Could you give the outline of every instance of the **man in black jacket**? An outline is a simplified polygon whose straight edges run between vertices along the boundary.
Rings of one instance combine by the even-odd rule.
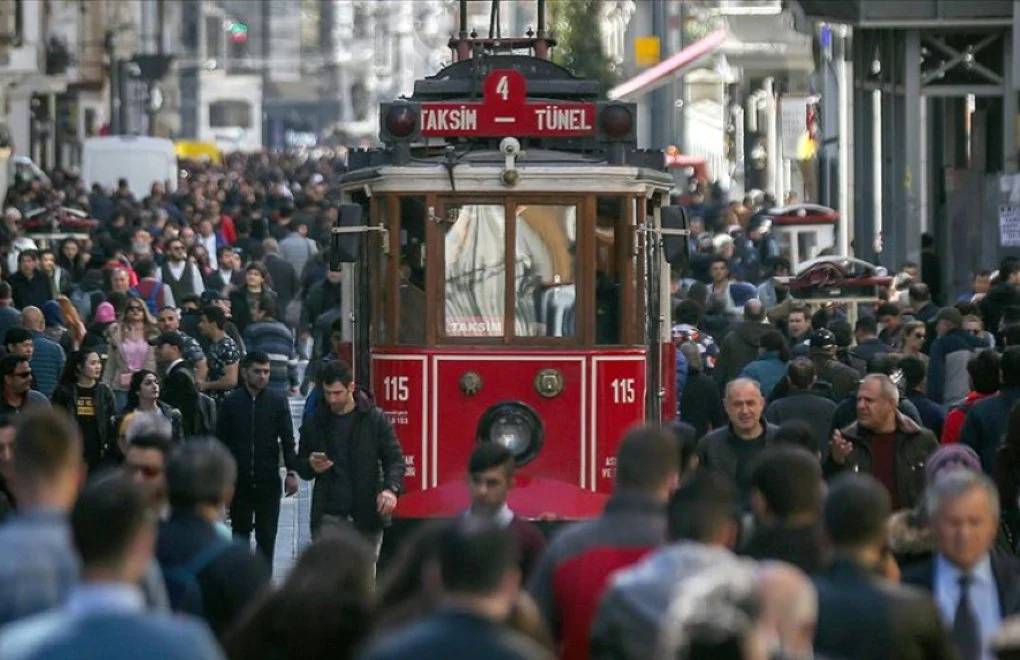
[[[150,340],[149,344],[154,347],[157,360],[164,374],[160,399],[165,403],[180,410],[182,419],[182,432],[185,437],[197,434],[196,422],[198,414],[198,391],[194,375],[183,357],[184,338],[180,332],[165,332]]]
[[[884,488],[871,476],[853,473],[842,476],[833,483],[825,503],[824,512],[825,529],[832,543],[834,559],[829,569],[816,580],[819,613],[815,637],[815,650],[819,655],[865,660],[908,659],[947,660],[955,656],[932,601],[918,590],[897,585],[882,578],[891,559],[886,552],[887,522],[890,511],[890,500]]]
[[[240,367],[243,384],[225,397],[219,409],[217,435],[229,448],[239,466],[234,497],[230,509],[234,536],[249,542],[253,527],[258,549],[272,565],[280,508],[280,489],[279,459],[281,451],[288,471],[284,484],[287,496],[297,493],[297,461],[290,410],[285,397],[267,388],[270,372],[270,359],[264,352],[250,352],[242,359]]]
[[[324,523],[347,520],[376,543],[377,554],[381,543],[383,529],[396,506],[405,470],[404,457],[392,427],[379,408],[357,392],[350,366],[341,360],[322,368],[316,386],[322,390],[324,404],[303,420],[297,470],[302,479],[315,480],[309,523],[313,534],[317,533]]]

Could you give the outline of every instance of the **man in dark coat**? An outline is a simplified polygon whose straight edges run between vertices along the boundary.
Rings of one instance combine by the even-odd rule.
[[[820,655],[861,660],[949,660],[956,657],[931,600],[918,590],[898,585],[883,578],[889,559],[886,553],[887,523],[890,512],[890,502],[886,490],[869,475],[847,474],[834,481],[827,497],[824,509],[824,524],[833,548],[834,560],[828,570],[816,579],[819,613],[815,636],[815,650]]]
[[[895,508],[914,507],[924,488],[924,465],[927,458],[938,446],[938,442],[932,433],[898,411],[898,390],[890,378],[882,374],[870,374],[861,382],[857,397],[857,421],[834,433],[824,467],[827,475],[831,476],[845,470],[872,474],[887,488]]]
[[[272,281],[272,289],[277,293],[280,312],[286,311],[287,307],[297,294],[300,287],[298,276],[293,265],[284,259],[280,254],[280,249],[276,239],[269,238],[263,241],[264,254],[262,261],[268,272]]]
[[[807,423],[811,428],[815,438],[817,448],[824,453],[827,447],[831,425],[836,406],[833,401],[812,391],[817,379],[813,362],[806,358],[797,358],[791,362],[787,370],[787,377],[790,387],[789,394],[769,404],[765,412],[765,419],[770,423],[779,426],[788,421],[797,420]]]
[[[286,397],[267,388],[270,375],[270,358],[265,353],[249,351],[241,361],[240,368],[243,385],[226,396],[220,405],[217,423],[217,437],[227,445],[241,469],[238,474],[230,511],[234,536],[248,543],[254,528],[258,551],[272,564],[279,517],[281,488],[279,466],[281,453],[288,472],[285,482],[286,495],[297,493],[297,461],[290,412]]]
[[[440,591],[439,603],[434,613],[392,634],[382,636],[361,656],[366,660],[390,660],[400,658],[483,658],[493,660],[551,660],[551,654],[532,640],[510,629],[505,623],[517,601],[520,579],[511,532],[492,522],[471,517],[461,520],[440,532],[437,545]]]
[[[11,287],[14,306],[19,309],[23,309],[28,306],[41,307],[44,303],[53,298],[49,279],[39,268],[39,253],[35,250],[29,249],[21,252],[18,257],[18,271],[12,274],[7,280]]]
[[[155,348],[157,361],[164,372],[160,400],[181,412],[182,433],[186,437],[198,433],[197,423],[198,413],[198,391],[194,375],[183,357],[184,337],[180,332],[166,332],[150,340],[150,344]]]
[[[1020,564],[1012,557],[995,553],[993,549],[999,526],[999,504],[997,487],[984,475],[965,469],[955,469],[939,476],[928,488],[928,514],[936,548],[934,557],[915,566],[904,574],[904,582],[923,588],[931,593],[961,657],[978,659],[993,658],[989,645],[1005,619],[1020,612]],[[959,531],[965,524],[967,532]]]
[[[375,542],[377,553],[381,544],[383,529],[396,506],[398,496],[401,492],[405,466],[403,454],[392,427],[382,412],[356,390],[350,365],[337,360],[320,371],[317,387],[322,389],[324,405],[303,420],[300,432],[300,452],[297,464],[298,474],[304,479],[314,481],[310,519],[312,533],[316,535],[324,523],[348,521]]]
[[[156,554],[166,582],[172,609],[201,616],[220,638],[269,583],[270,568],[244,544],[224,540],[216,528],[233,490],[238,467],[229,452],[217,439],[194,439],[177,447],[171,455],[166,471],[168,494],[171,510],[170,518],[160,525]],[[193,592],[196,581],[198,594]]]
[[[751,475],[751,503],[757,525],[739,553],[758,560],[778,560],[792,564],[808,574],[816,574],[824,565],[824,544],[819,518],[823,488],[821,468],[815,455],[797,447],[782,446],[766,448]]]
[[[747,364],[758,358],[761,337],[767,332],[774,329],[767,321],[764,307],[760,300],[753,299],[744,304],[744,320],[726,335],[722,343],[715,373],[721,384],[725,384],[736,378]]]
[[[1010,346],[1003,351],[1000,364],[1002,382],[999,393],[973,404],[967,413],[959,441],[975,450],[981,459],[982,467],[986,474],[993,474],[996,453],[1007,427],[1010,411],[1015,403],[1020,400],[1020,346]]]

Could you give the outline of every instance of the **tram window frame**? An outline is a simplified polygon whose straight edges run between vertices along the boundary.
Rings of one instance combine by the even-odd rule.
[[[593,249],[593,280],[595,284],[593,288],[596,295],[593,322],[596,326],[595,331],[594,344],[598,346],[623,346],[635,344],[637,316],[633,313],[637,291],[635,280],[635,267],[634,252],[635,228],[632,221],[634,200],[632,196],[623,194],[600,194],[595,197],[595,213],[593,231],[595,242]],[[613,243],[605,248],[611,251],[605,257],[612,262],[613,279],[617,287],[617,322],[615,330],[615,339],[611,341],[599,341],[597,324],[598,320],[597,280],[599,253],[603,246],[599,244],[595,231],[599,228],[598,208],[600,204],[616,204],[616,217],[612,218]],[[605,216],[607,221],[612,216]]]
[[[428,223],[433,232],[429,237],[430,251],[428,258],[434,263],[445,264],[444,219],[450,206],[501,204],[504,208],[504,264],[516,263],[516,205],[574,205],[576,209],[576,233],[575,282],[589,282],[593,277],[593,258],[590,236],[594,219],[594,197],[590,195],[564,195],[535,193],[524,195],[444,195],[434,197],[437,221]],[[578,331],[567,337],[529,337],[516,335],[514,326],[515,316],[514,268],[505,268],[503,331],[501,336],[464,337],[447,334],[445,326],[445,268],[435,268],[427,275],[435,304],[428,307],[434,311],[434,318],[430,320],[435,345],[507,345],[571,347],[592,344],[591,317],[593,290],[590,286],[583,287],[575,305]]]

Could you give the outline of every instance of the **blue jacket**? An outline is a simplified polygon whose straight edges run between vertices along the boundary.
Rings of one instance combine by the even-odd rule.
[[[774,351],[769,351],[747,365],[740,373],[740,377],[750,378],[759,384],[763,397],[767,398],[775,386],[785,375],[788,365],[780,359],[778,353]]]
[[[63,348],[57,343],[37,332],[32,332],[32,339],[34,350],[30,365],[33,373],[36,389],[48,398],[52,396],[58,383],[64,367],[66,357]]]
[[[927,385],[927,395],[936,403],[952,403],[965,397],[970,388],[966,365],[970,358],[972,352],[988,347],[982,338],[973,336],[960,329],[954,329],[933,342],[931,347]]]
[[[998,394],[977,402],[968,410],[960,436],[960,442],[974,449],[981,459],[982,467],[986,474],[993,474],[996,453],[1008,425],[1009,413],[1015,402],[1020,401],[1020,386],[1003,386]]]
[[[271,371],[269,388],[287,397],[290,387],[297,387],[297,358],[294,346],[294,336],[291,330],[280,321],[270,319],[251,323],[247,325],[244,331],[243,338],[247,352],[263,352],[269,355],[271,362]]]

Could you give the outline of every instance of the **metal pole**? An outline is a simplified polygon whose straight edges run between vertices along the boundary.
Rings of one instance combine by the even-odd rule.
[[[850,231],[853,224],[853,213],[850,207],[853,173],[850,157],[851,124],[850,124],[852,96],[850,87],[852,83],[849,60],[850,52],[848,40],[850,31],[849,26],[839,26],[837,32],[838,36],[839,52],[836,59],[838,100],[838,171],[839,175],[838,188],[838,206],[840,214],[838,241],[838,255],[850,255]]]

